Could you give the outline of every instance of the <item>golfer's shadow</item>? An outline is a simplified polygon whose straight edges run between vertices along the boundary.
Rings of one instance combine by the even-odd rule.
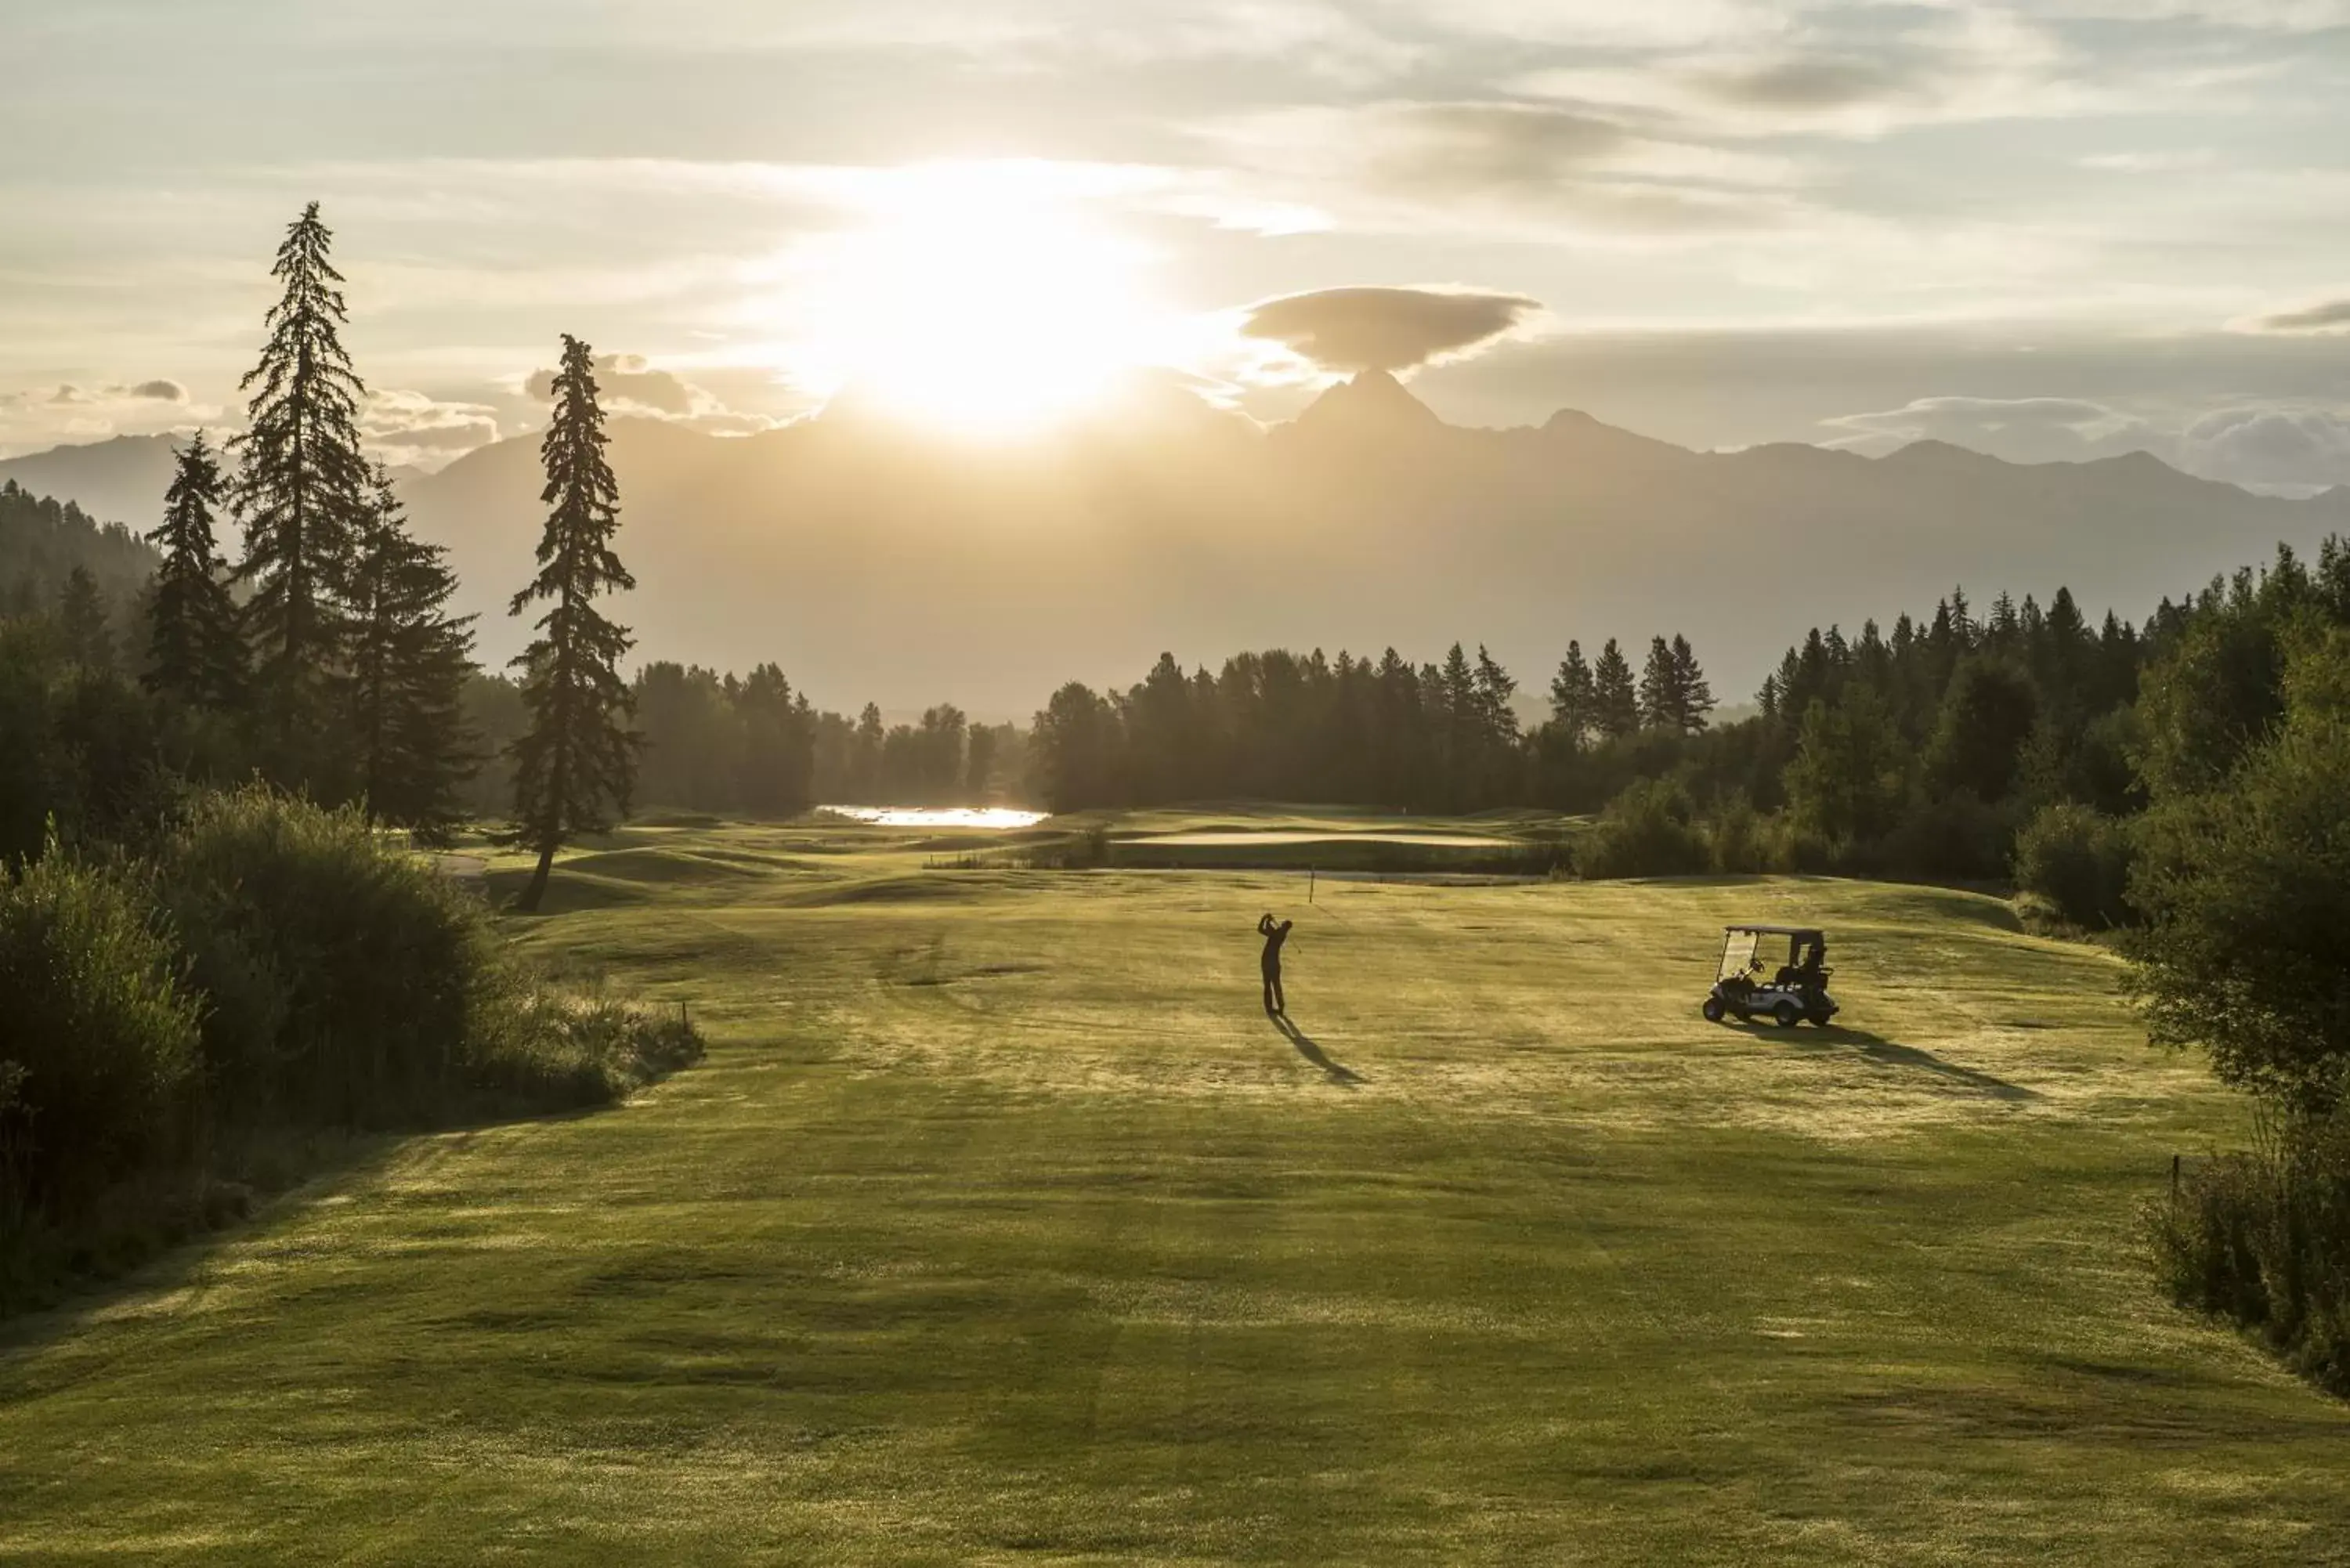
[[[1271,1014],[1271,1021],[1301,1056],[1323,1071],[1331,1082],[1350,1089],[1366,1081],[1359,1074],[1330,1059],[1315,1041],[1302,1031],[1285,1014]]]

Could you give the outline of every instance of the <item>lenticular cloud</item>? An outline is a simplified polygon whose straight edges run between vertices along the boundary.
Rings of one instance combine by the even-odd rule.
[[[1356,286],[1315,291],[1269,300],[1252,307],[1242,329],[1249,337],[1281,343],[1327,371],[1407,370],[1441,358],[1461,356],[1504,336],[1541,308],[1539,302],[1522,296],[1425,288]]]

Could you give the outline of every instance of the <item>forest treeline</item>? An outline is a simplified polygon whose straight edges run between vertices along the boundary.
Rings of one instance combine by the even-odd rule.
[[[1608,814],[1620,825],[1601,861],[1624,871],[1838,869],[1993,880],[2007,875],[2016,835],[2037,808],[2061,801],[2122,814],[2142,800],[2131,762],[2140,670],[2171,646],[2196,607],[2164,602],[2142,631],[2109,613],[2094,627],[2062,587],[2045,607],[2002,595],[1980,615],[1960,589],[1921,618],[1811,630],[1767,677],[1746,716],[1717,725],[1711,685],[1686,636],[1657,634],[1637,670],[1612,639],[1591,659],[1574,639],[1546,684],[1547,718],[1521,722],[1518,680],[1481,648],[1416,666],[1390,649],[1376,659],[1266,650],[1187,673],[1167,655],[1139,683],[1107,694],[1074,682],[1055,692],[1029,736],[1030,782],[1055,811],[1210,798],[1292,798],[1451,814],[1513,806]]]

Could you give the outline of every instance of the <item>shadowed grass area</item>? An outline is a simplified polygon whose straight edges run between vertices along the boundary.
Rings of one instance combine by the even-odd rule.
[[[693,1009],[711,1058],[613,1113],[417,1139],[73,1316],[17,1324],[0,1360],[0,1558],[76,1563],[147,1552],[189,1562],[1480,1563],[2294,1563],[2350,1559],[2350,1409],[2287,1377],[2249,1345],[2168,1307],[2139,1256],[2133,1217],[2178,1150],[2239,1136],[2242,1113],[2192,1061],[2151,1054],[2117,1001],[2108,956],[2019,933],[2004,904],[1968,894],[1805,879],[1454,888],[1335,882],[1263,873],[922,871],[920,834],[691,826],[640,830],[566,865],[554,890],[615,880],[597,854],[678,855],[727,872],[629,878],[636,898],[513,925],[528,947]],[[1844,1029],[1709,1027],[1697,1008],[1728,919],[1815,921],[1832,931]],[[1253,923],[1267,907],[1293,917],[1285,1030],[1260,1011]]]

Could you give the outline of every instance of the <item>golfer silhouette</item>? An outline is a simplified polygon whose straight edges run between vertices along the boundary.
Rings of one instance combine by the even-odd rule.
[[[1281,951],[1295,922],[1285,920],[1276,924],[1268,911],[1261,917],[1257,929],[1265,940],[1261,961],[1263,989],[1263,1005],[1268,1015],[1285,1015],[1285,1001],[1282,989]]]

